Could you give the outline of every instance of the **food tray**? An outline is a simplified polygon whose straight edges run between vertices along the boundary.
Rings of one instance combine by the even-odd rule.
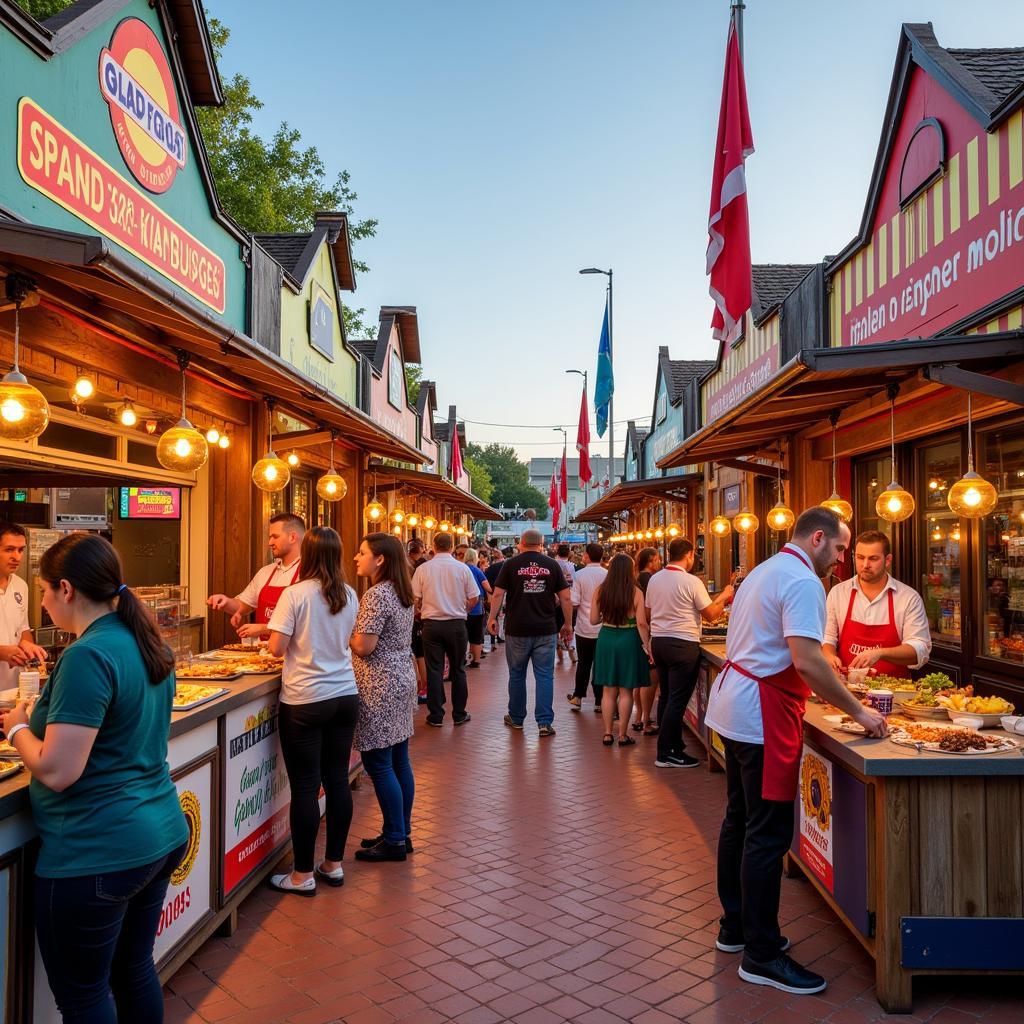
[[[900,712],[912,718],[937,722],[948,722],[949,718],[945,707],[941,705],[934,707],[919,707],[911,706],[904,702],[894,702],[895,706],[899,708]]]
[[[172,711],[178,712],[187,711],[193,709],[216,699],[229,692],[229,688],[223,687],[217,688],[216,691],[208,694],[198,695],[191,699],[181,699],[181,697],[187,697],[187,691],[183,694],[179,696],[178,688],[176,687],[175,697],[172,707]],[[184,687],[189,685],[186,681],[180,685]]]
[[[1009,737],[992,737],[1001,741],[997,744],[987,744],[985,748],[960,751],[946,750],[941,748],[936,741],[917,741],[913,739],[906,733],[894,730],[888,737],[891,742],[899,746],[947,755],[983,755],[993,753],[1003,753],[1019,750],[1018,743]],[[946,723],[940,727],[956,730],[962,728]],[[937,722],[935,728],[940,726]]]
[[[16,748],[5,739],[0,740],[0,760],[7,761],[22,761],[21,755]]]
[[[281,672],[284,663],[274,661],[271,665],[260,666],[256,664],[256,658],[250,663],[239,664],[238,669],[241,675],[254,675],[277,674]]]
[[[238,679],[242,675],[237,670],[229,674],[211,674],[207,675],[190,673],[188,675],[179,677],[176,669],[176,679],[180,678],[182,682],[214,682],[221,683]]]
[[[254,654],[268,649],[268,643],[265,641],[258,641],[254,643],[235,643],[225,644],[215,652],[219,656],[236,656],[239,654]]]
[[[16,762],[9,760],[0,760],[0,780],[13,775],[22,770],[23,766],[22,762]]]

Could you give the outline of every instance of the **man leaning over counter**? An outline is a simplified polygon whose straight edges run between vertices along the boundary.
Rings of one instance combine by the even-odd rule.
[[[928,661],[931,650],[931,634],[923,600],[915,590],[891,576],[892,556],[888,535],[878,531],[866,531],[856,538],[854,556],[855,575],[833,587],[827,598],[827,618],[823,647],[826,658],[837,671],[843,668],[874,668],[877,672],[900,678],[910,678],[909,668],[920,668]]]
[[[0,524],[0,690],[18,686],[18,670],[31,661],[46,662],[46,651],[34,643],[28,617],[28,584],[17,574],[26,550],[27,540],[24,528],[16,524],[4,522]]]

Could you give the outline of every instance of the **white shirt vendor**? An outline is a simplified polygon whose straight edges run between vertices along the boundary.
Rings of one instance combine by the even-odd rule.
[[[279,558],[258,571],[243,591],[237,596],[237,600],[255,610],[257,623],[268,623],[284,590],[297,581],[300,568],[298,556],[285,566]]]
[[[29,595],[28,585],[19,575],[11,574],[6,589],[0,592],[0,645],[18,645],[24,633],[30,630],[28,615]],[[0,661],[0,689],[9,689],[17,686],[20,668]]]

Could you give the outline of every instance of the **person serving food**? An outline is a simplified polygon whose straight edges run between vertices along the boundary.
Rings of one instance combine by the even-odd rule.
[[[897,678],[910,678],[909,668],[920,668],[928,661],[931,650],[931,634],[923,600],[916,591],[891,577],[892,556],[889,538],[880,531],[866,531],[857,536],[854,553],[855,576],[832,587],[826,602],[826,624],[823,647],[826,659],[836,670],[869,668]]]
[[[305,529],[303,518],[291,513],[281,513],[270,518],[268,544],[275,561],[260,569],[241,593],[233,598],[223,594],[212,594],[207,601],[209,607],[229,613],[231,625],[237,629],[239,637],[244,639],[268,635],[267,626],[285,589],[299,580],[300,568],[300,551]],[[245,618],[255,612],[255,622],[245,623]]]

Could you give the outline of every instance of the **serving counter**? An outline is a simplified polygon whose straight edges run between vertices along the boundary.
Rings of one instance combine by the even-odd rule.
[[[876,997],[888,1012],[909,1012],[912,1007],[912,978],[924,974],[1024,973],[1024,757],[1020,751],[969,755],[922,752],[877,739],[835,731],[825,719],[823,706],[810,703],[806,714],[794,841],[789,857],[790,870],[801,870],[876,962]],[[711,770],[725,766],[721,739],[703,723],[710,688],[724,664],[725,643],[703,643],[700,678],[685,719],[708,750]]]
[[[191,710],[172,714],[167,758],[191,832],[188,850],[169,886],[156,940],[155,957],[162,982],[168,979],[213,933],[230,934],[236,926],[238,905],[281,858],[289,843],[288,818],[290,792],[279,744],[277,714],[280,674],[249,675],[215,684],[228,692]],[[0,992],[0,1020],[5,1024],[48,1024],[59,1020],[36,950],[31,918],[31,882],[37,844],[29,806],[29,774],[24,770],[0,783],[0,939],[3,943],[4,980]],[[358,773],[359,757],[354,753],[349,773]]]

